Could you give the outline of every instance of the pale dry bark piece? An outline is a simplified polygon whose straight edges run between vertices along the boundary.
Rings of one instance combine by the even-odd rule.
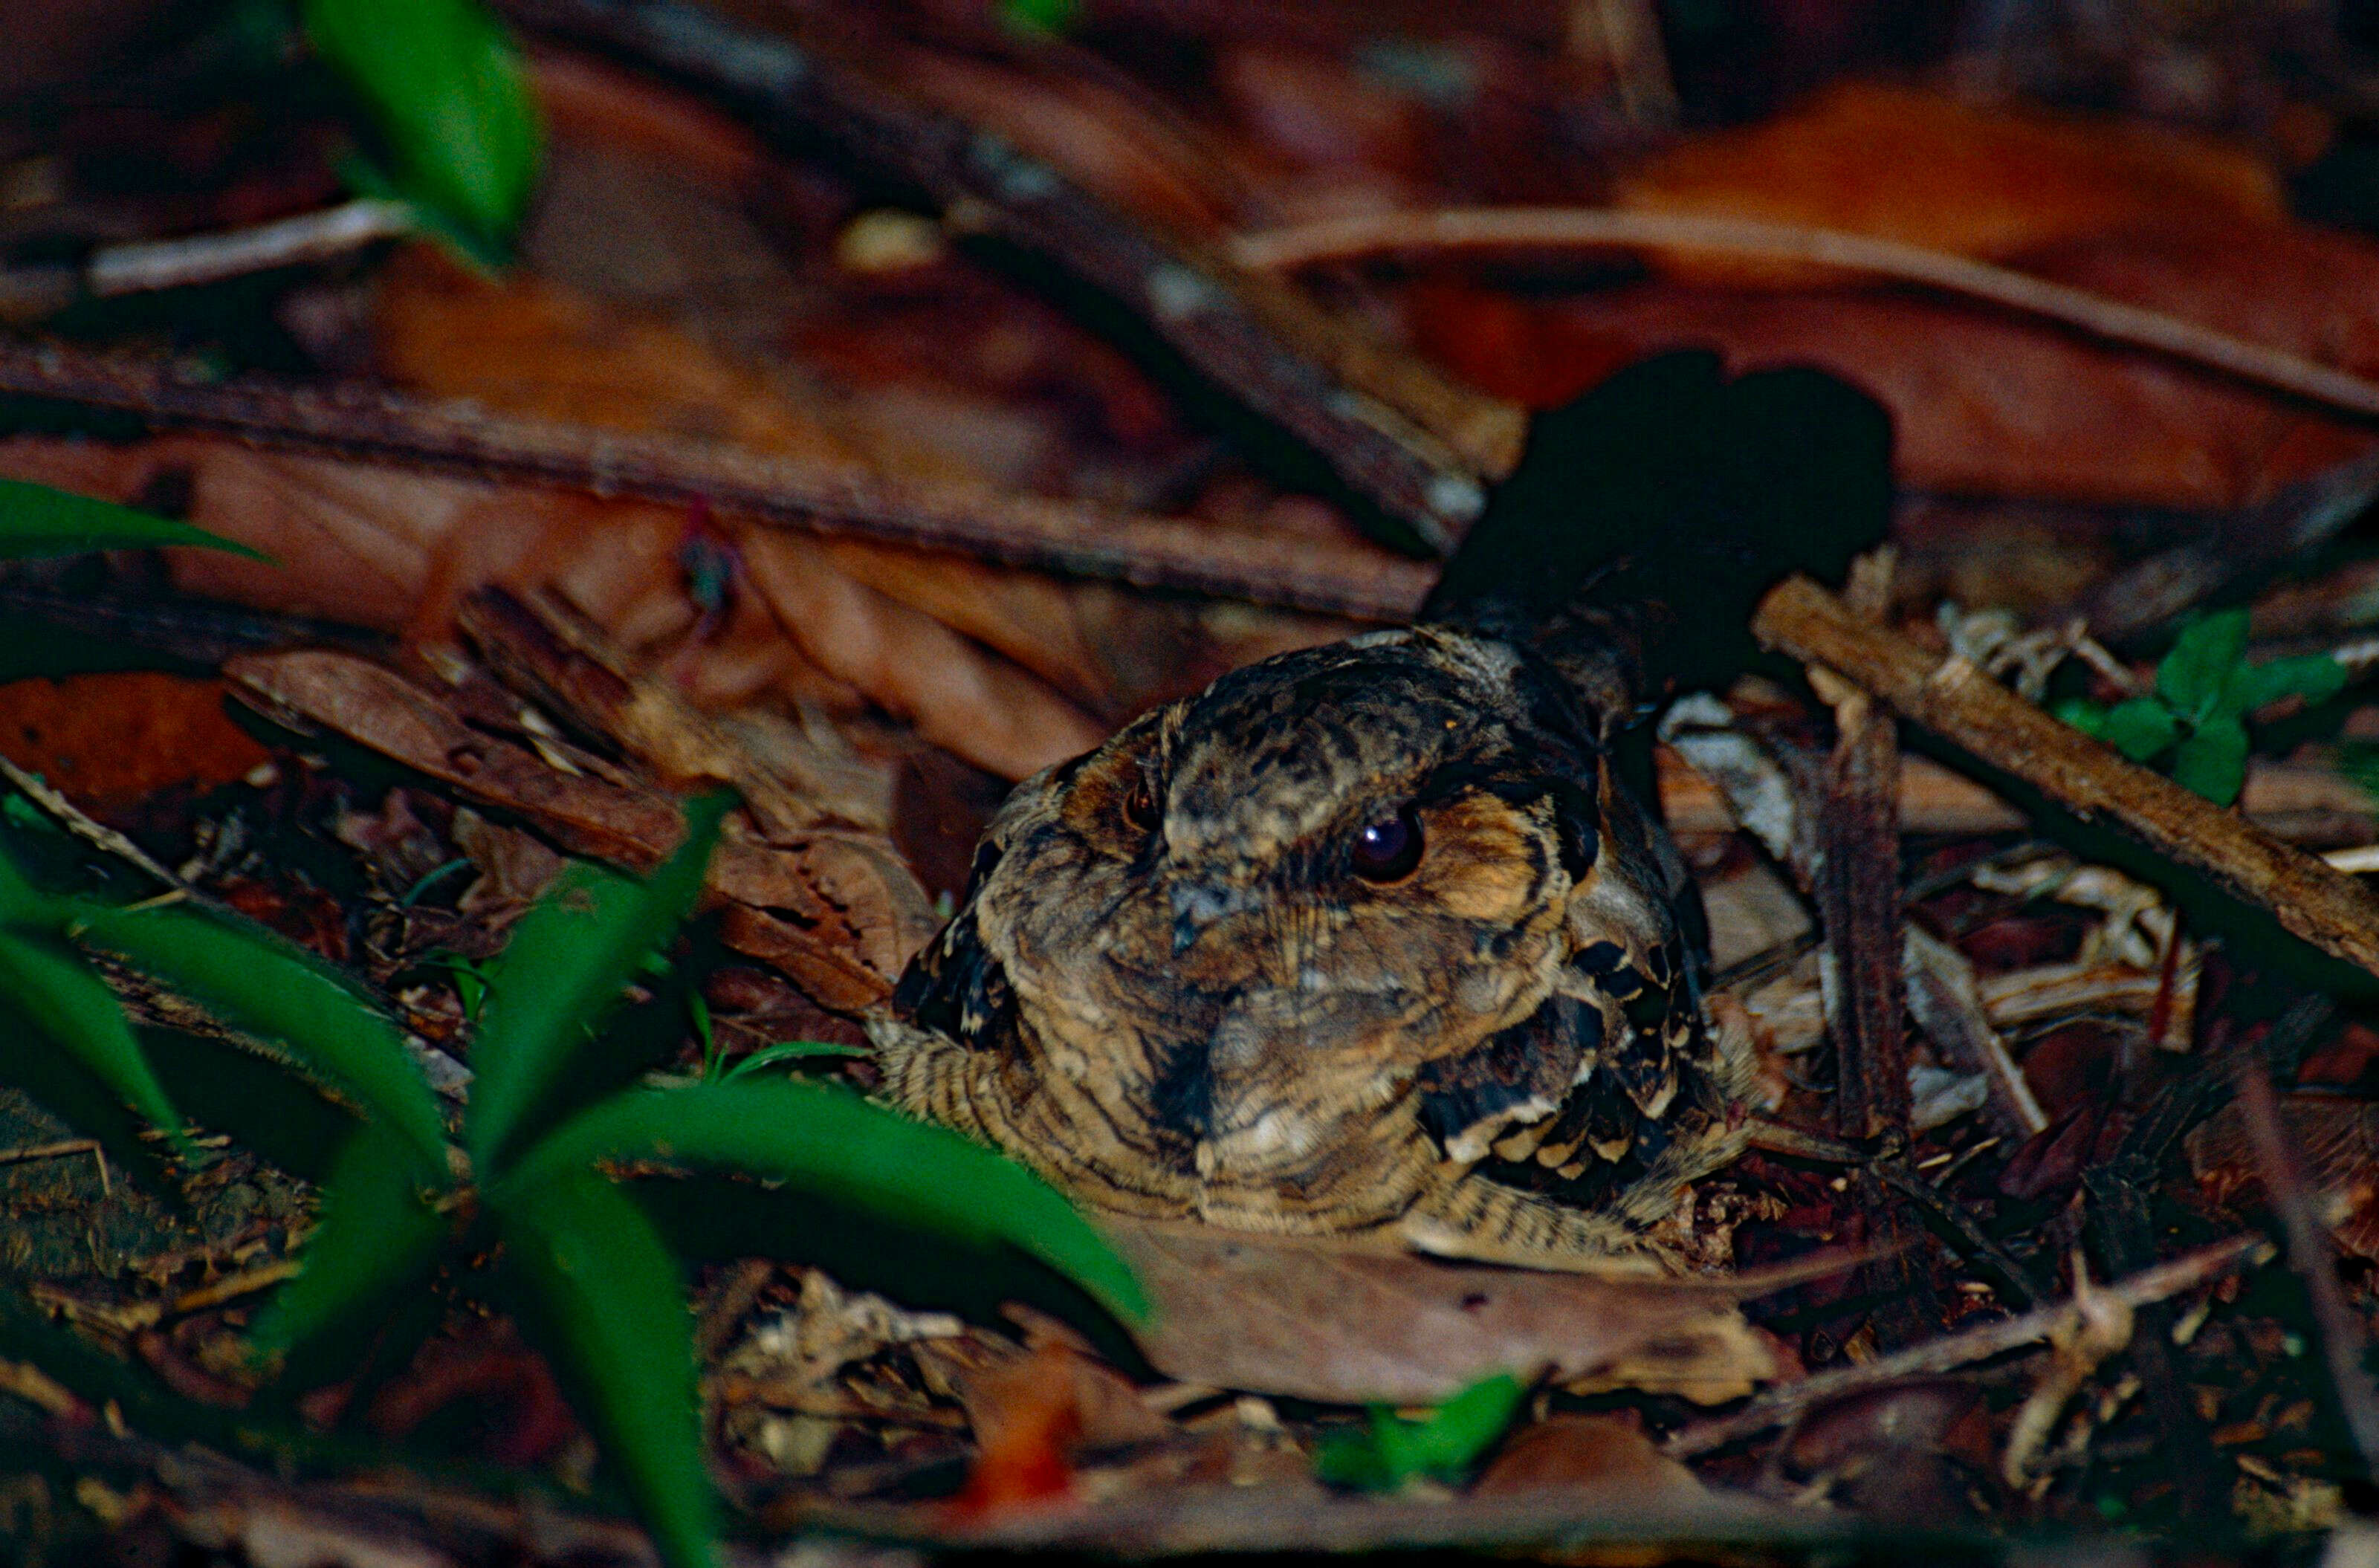
[[[2164,778],[2139,766],[2017,697],[1961,658],[1944,661],[1889,630],[1864,621],[1818,585],[1797,575],[1769,593],[1754,618],[1753,630],[1762,642],[1805,662],[1821,664],[1885,701],[1902,716],[2027,782],[2083,819],[2103,818],[2133,838],[2208,876],[2234,896],[2270,913],[2288,931],[2330,954],[2379,974],[2379,895]]]
[[[1434,1403],[1497,1371],[1529,1379],[1543,1373],[1581,1388],[1629,1387],[1678,1393],[1708,1404],[1740,1395],[1780,1371],[1770,1345],[1745,1322],[1733,1300],[1759,1287],[1717,1280],[1600,1277],[1441,1262],[1399,1252],[1103,1216],[1102,1226],[1134,1266],[1156,1307],[1153,1318],[1136,1333],[1152,1366],[1180,1381],[1334,1402]]]

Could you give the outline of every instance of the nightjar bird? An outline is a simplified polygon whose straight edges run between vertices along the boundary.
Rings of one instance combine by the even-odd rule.
[[[1136,720],[1098,748],[1021,783],[987,829],[959,912],[911,965],[873,1032],[888,1098],[1010,1152],[1093,1209],[1264,1232],[1370,1236],[1443,1256],[1589,1267],[1632,1252],[1690,1182],[1739,1152],[1741,1065],[1704,1024],[1705,929],[1697,893],[1666,832],[1643,803],[1649,744],[1628,733],[1666,685],[1721,678],[1751,653],[1745,626],[1758,593],[1793,567],[1835,576],[1889,520],[1890,421],[1865,394],[1811,369],[1725,378],[1715,356],[1691,352],[1639,362],[1533,425],[1524,464],[1498,490],[1415,624],[1266,659]]]

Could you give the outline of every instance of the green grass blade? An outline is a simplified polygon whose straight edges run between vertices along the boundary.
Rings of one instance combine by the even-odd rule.
[[[443,1126],[434,1099],[392,1023],[357,985],[309,952],[253,923],[173,905],[120,909],[85,902],[76,906],[82,940],[117,956],[200,1003],[223,1020],[284,1050],[295,1062],[350,1099],[360,1114],[394,1132],[413,1152],[417,1177],[436,1185],[448,1180]]]
[[[153,1071],[112,992],[85,960],[54,939],[20,932],[0,932],[0,990],[44,1034],[187,1154],[189,1151],[182,1119]]]
[[[397,183],[407,198],[482,242],[507,242],[526,210],[541,165],[543,131],[517,50],[501,26],[477,0],[305,0],[302,19],[312,44],[362,98],[396,163]]]
[[[786,1079],[754,1080],[624,1093],[600,1103],[565,1123],[525,1154],[516,1176],[523,1181],[545,1181],[604,1160],[655,1159],[738,1169],[827,1193],[922,1229],[970,1242],[1012,1245],[1073,1280],[1115,1314],[1134,1321],[1146,1317],[1147,1301],[1129,1266],[1060,1194],[1023,1167],[947,1129],[917,1123],[836,1087]]]
[[[467,1120],[470,1151],[482,1182],[494,1178],[506,1154],[566,1071],[586,1031],[616,1003],[646,958],[677,928],[694,905],[731,796],[719,792],[686,803],[687,838],[649,877],[639,879],[581,862],[573,864],[517,923],[504,951],[487,968],[489,989],[471,1046],[475,1080]]]
[[[735,1063],[719,1075],[718,1081],[733,1082],[762,1072],[767,1068],[787,1062],[838,1057],[863,1057],[869,1054],[865,1047],[821,1041],[788,1041],[775,1043],[752,1053]]]
[[[504,1265],[526,1289],[529,1322],[573,1395],[574,1405],[633,1492],[664,1561],[673,1568],[707,1568],[714,1562],[715,1501],[702,1455],[692,1325],[678,1267],[641,1211],[606,1180],[583,1172],[537,1185],[507,1188],[494,1207],[505,1247]]]
[[[368,1329],[378,1307],[428,1270],[449,1229],[448,1222],[429,1205],[416,1180],[412,1151],[384,1126],[368,1125],[348,1140],[320,1190],[316,1227],[301,1256],[301,1272],[275,1296],[253,1332],[253,1344],[260,1352],[274,1355],[309,1345],[332,1331]]]
[[[217,549],[264,561],[272,559],[256,549],[187,524],[27,481],[0,478],[0,558],[44,556],[107,549],[178,546]]]

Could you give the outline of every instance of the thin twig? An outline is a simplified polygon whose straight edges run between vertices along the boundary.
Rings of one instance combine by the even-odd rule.
[[[2168,315],[1965,258],[1905,243],[1823,228],[1732,218],[1590,209],[1481,208],[1363,214],[1241,235],[1229,247],[1239,263],[1253,270],[1283,270],[1387,253],[1522,247],[1625,247],[1717,252],[1807,263],[1884,276],[2008,307],[2115,342],[2153,350],[2364,417],[2379,417],[2379,383],[2293,354],[2250,342]]]
[[[1914,1377],[1937,1375],[1992,1358],[2009,1351],[2045,1342],[2055,1328],[2078,1320],[2079,1310],[2072,1298],[1938,1339],[1871,1361],[1824,1371],[1757,1395],[1739,1410],[1679,1429],[1663,1442],[1664,1452],[1680,1458],[1709,1452],[1783,1422],[1795,1413],[1853,1393]],[[2242,1236],[2223,1241],[2134,1273],[2099,1292],[2133,1308],[2170,1297],[2216,1280],[2270,1246],[2261,1236]]]
[[[365,199],[249,227],[164,240],[125,243],[99,249],[85,267],[85,283],[91,294],[102,298],[214,283],[269,270],[323,262],[384,240],[413,234],[417,225],[412,208],[399,201]]]
[[[893,483],[863,467],[806,462],[682,438],[626,435],[565,423],[498,416],[470,403],[424,400],[357,385],[309,386],[259,377],[215,383],[188,378],[163,361],[100,356],[58,345],[0,342],[0,392],[129,414],[152,426],[222,432],[260,446],[410,465],[675,503],[695,503],[820,533],[846,533],[1035,569],[1372,620],[1408,620],[1434,578],[1433,568],[1358,542],[1334,544],[961,487]]]
[[[100,1145],[96,1140],[85,1138],[62,1140],[34,1145],[24,1145],[0,1150],[0,1165],[44,1161],[99,1152]]]
[[[5,757],[0,757],[0,774],[69,832],[104,852],[127,862],[157,880],[175,892],[186,893],[189,890],[183,879],[156,861],[125,835],[90,817],[54,787]]]
[[[2234,896],[2271,913],[2283,927],[2325,951],[2379,974],[2379,894],[2068,726],[1992,681],[1968,660],[1943,659],[1890,631],[1866,622],[1813,581],[1796,576],[1770,592],[1755,616],[1754,630],[1762,642],[1805,662],[1821,664],[1878,696],[1905,717],[1991,765],[2017,776],[2083,819],[2102,818],[2149,847],[2206,875]]]

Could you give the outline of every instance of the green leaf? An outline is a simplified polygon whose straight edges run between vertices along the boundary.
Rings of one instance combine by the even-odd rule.
[[[116,998],[85,960],[54,938],[20,932],[0,934],[0,990],[45,1035],[173,1142],[178,1152],[190,1152],[182,1120],[129,1028]]]
[[[2251,713],[2283,697],[2296,696],[2312,705],[2325,701],[2345,688],[2348,670],[2334,657],[2319,655],[2274,659],[2245,668],[2235,681],[2231,695],[2240,714]]]
[[[59,555],[105,549],[178,546],[216,549],[263,561],[272,559],[261,552],[194,525],[30,482],[0,478],[0,558]]]
[[[35,887],[7,853],[0,850],[0,923],[55,930],[65,921],[66,902]],[[23,801],[22,795],[10,794],[6,799],[11,802]]]
[[[827,1042],[795,1041],[775,1043],[752,1053],[728,1067],[719,1081],[733,1082],[784,1062],[828,1057],[858,1057],[869,1055],[864,1047]]]
[[[2157,669],[2156,690],[2178,713],[2201,721],[2218,709],[2242,663],[2249,631],[2248,611],[2240,608],[2206,616],[2187,626]]]
[[[1465,1388],[1419,1422],[1402,1420],[1387,1405],[1371,1406],[1370,1430],[1335,1436],[1322,1443],[1314,1455],[1315,1473],[1322,1481],[1371,1490],[1390,1490],[1419,1475],[1457,1482],[1508,1427],[1525,1394],[1525,1386],[1508,1374],[1498,1374]]]
[[[2175,781],[2217,804],[2227,806],[2236,800],[2243,785],[2249,746],[2245,730],[2235,718],[2226,718],[2206,725],[2182,742],[2175,754],[2172,773]]]
[[[531,1323],[573,1393],[574,1405],[633,1492],[663,1560],[673,1568],[708,1568],[714,1560],[715,1502],[702,1455],[692,1323],[676,1264],[640,1210],[606,1180],[575,1171],[537,1185],[508,1185],[494,1200],[508,1268],[528,1287]]]
[[[671,934],[692,908],[731,796],[720,791],[686,803],[686,839],[648,878],[639,879],[583,862],[571,864],[516,925],[506,947],[488,968],[489,989],[474,1039],[472,1059],[477,1074],[466,1120],[473,1162],[483,1182],[493,1178],[514,1140],[565,1072],[586,1032],[615,1004],[646,956]]]
[[[2170,747],[2180,736],[2180,723],[2171,710],[2162,702],[2153,697],[2134,697],[2122,702],[2107,714],[2099,737],[2135,762],[2144,762]]]
[[[265,1354],[285,1353],[338,1329],[363,1330],[378,1307],[429,1270],[450,1226],[424,1198],[409,1149],[384,1126],[368,1125],[347,1141],[320,1191],[315,1229],[301,1256],[301,1272],[275,1296],[253,1332],[254,1347]]]
[[[81,939],[121,958],[203,1005],[228,1024],[288,1052],[294,1062],[347,1096],[367,1119],[384,1124],[410,1148],[417,1162],[416,1174],[426,1182],[443,1186],[449,1179],[443,1126],[438,1107],[394,1025],[358,986],[315,956],[259,924],[180,905],[115,908],[77,900]]]
[[[505,240],[515,231],[536,186],[542,156],[543,127],[516,49],[500,23],[476,0],[304,0],[303,23],[316,51],[348,80],[365,103],[396,163],[397,182],[409,199],[466,232],[486,240]]]
[[[1081,22],[1082,0],[997,0],[997,14],[1008,26],[1029,35],[1061,37],[1077,30]]]
[[[539,1184],[603,1161],[662,1160],[729,1167],[785,1181],[873,1209],[893,1220],[963,1241],[1013,1245],[1077,1282],[1110,1310],[1133,1321],[1146,1317],[1147,1301],[1129,1267],[1057,1192],[1023,1167],[947,1129],[912,1121],[837,1087],[787,1079],[753,1080],[626,1092],[600,1103],[568,1121],[529,1150],[509,1179]]]
[[[2104,740],[2109,710],[2105,705],[2084,698],[2069,698],[2058,701],[2051,706],[2050,713],[2060,721],[2097,739]]]

